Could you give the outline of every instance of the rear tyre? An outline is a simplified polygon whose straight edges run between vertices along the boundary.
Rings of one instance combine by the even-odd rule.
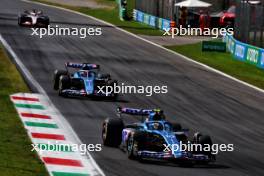
[[[54,90],[58,90],[59,88],[59,84],[60,76],[62,75],[66,75],[69,73],[65,70],[55,70],[54,75],[53,81],[54,85],[54,87],[53,85]]]
[[[118,118],[114,118],[112,119],[109,118],[105,120],[103,124],[102,134],[103,144],[106,146],[117,147],[121,144],[122,138],[122,131],[124,127],[124,124],[122,119]]]

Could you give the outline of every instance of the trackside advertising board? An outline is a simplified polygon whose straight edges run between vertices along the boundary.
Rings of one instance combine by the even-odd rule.
[[[234,57],[236,59],[240,61],[246,62],[254,65],[260,68],[264,69],[264,49],[260,48],[247,44],[241,42],[234,39],[233,36],[226,34],[223,38],[223,42],[225,42],[227,47],[227,48]]]
[[[215,51],[222,52],[226,52],[226,47],[225,43],[221,42],[205,41],[203,41],[202,44],[202,51]]]
[[[142,22],[144,22],[144,13],[139,12],[137,13],[136,14],[137,19],[136,17],[137,21]]]
[[[259,52],[261,51],[257,48],[252,46],[248,46],[247,49],[246,62],[256,65],[258,64],[258,60],[260,60],[259,56],[260,56]]]
[[[151,16],[150,14],[149,19],[149,25],[153,27],[157,26],[156,25],[156,17],[155,16]]]
[[[259,66],[264,69],[264,49],[260,50],[260,59]]]
[[[170,20],[161,18],[147,14],[138,10],[134,9],[133,12],[133,16],[135,21],[141,22],[143,23],[151,26],[162,30],[166,30],[166,29],[170,28],[170,22],[171,22]]]
[[[162,29],[163,30],[165,31],[166,29],[170,28],[170,21],[165,19],[161,19],[163,20]]]

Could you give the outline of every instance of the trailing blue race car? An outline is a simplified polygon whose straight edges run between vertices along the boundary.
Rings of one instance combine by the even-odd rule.
[[[177,123],[171,123],[166,120],[162,110],[158,109],[144,109],[122,108],[118,108],[118,118],[109,118],[104,121],[102,129],[102,134],[103,144],[106,146],[119,147],[127,152],[128,158],[141,160],[144,159],[160,159],[178,162],[180,164],[186,164],[191,165],[199,163],[200,164],[206,164],[215,161],[215,155],[211,153],[212,139],[207,135],[203,135],[198,132],[194,134],[193,138],[189,140],[187,135],[188,129],[182,129],[181,125]],[[142,121],[140,122],[125,125],[121,114],[138,115],[142,116]],[[190,149],[184,150],[175,147],[184,144],[195,144],[201,148],[191,151]],[[205,146],[208,146],[207,150],[203,150]],[[144,120],[144,115],[147,118]]]
[[[108,74],[101,74],[100,71],[100,66],[96,64],[82,63],[74,63],[68,62],[66,63],[65,64],[66,70],[55,70],[54,77],[54,89],[58,91],[60,96],[68,97],[69,96],[93,97],[101,97],[115,99],[117,98],[118,94],[114,93],[115,92],[108,93],[104,90],[108,87],[112,87],[117,84],[117,80],[112,80],[110,75]],[[70,73],[69,68],[78,69]]]

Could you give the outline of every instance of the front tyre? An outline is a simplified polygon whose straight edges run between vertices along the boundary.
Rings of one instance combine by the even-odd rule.
[[[45,21],[45,28],[49,28],[48,27],[50,23],[50,21],[48,17]]]
[[[196,151],[195,153],[207,155],[211,161],[215,161],[216,159],[215,155],[211,153],[212,151],[212,147],[213,143],[210,136],[208,135],[203,135],[200,133],[195,133],[194,136],[194,140],[193,138],[194,143],[199,144],[201,144],[202,148],[202,151]],[[199,164],[207,164],[210,162],[208,161],[203,161],[199,162]],[[204,151],[203,149],[209,146],[210,146],[210,150],[208,151]]]
[[[59,88],[59,84],[60,76],[65,75],[66,75],[69,73],[65,70],[55,70],[53,80],[53,86],[54,90],[58,90]]]
[[[129,159],[136,159],[141,161],[143,160],[142,156],[139,155],[138,152],[144,150],[145,146],[144,142],[145,142],[147,133],[140,131],[136,131],[133,135],[129,136],[128,140],[127,141],[127,154]]]
[[[212,144],[213,144],[210,136],[206,135],[199,135],[197,140],[199,145],[200,144],[201,144],[203,149],[204,148],[207,146],[211,146],[209,147],[212,148]],[[211,148],[210,151],[201,151],[201,153],[209,156],[210,154],[211,156]]]
[[[18,18],[18,25],[21,26],[22,26],[21,19],[20,15]]]
[[[111,90],[115,90],[115,88],[114,87],[118,85],[118,81],[116,80],[110,80],[108,85],[111,86],[112,86],[113,89]],[[112,92],[112,99],[115,101],[119,100],[118,99],[118,93],[114,92]]]
[[[59,81],[59,94],[60,96],[63,95],[62,92],[63,90],[68,89],[71,87],[71,82],[70,78],[66,75],[61,75]]]
[[[137,159],[138,157],[138,152],[137,154],[138,150],[138,141],[135,140],[133,135],[129,137],[127,143],[127,154],[129,159]]]

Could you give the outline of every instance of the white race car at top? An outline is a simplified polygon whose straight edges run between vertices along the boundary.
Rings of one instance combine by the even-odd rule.
[[[42,11],[33,9],[34,10],[27,11],[29,10],[24,11],[24,13],[20,14],[18,17],[18,25],[22,26],[39,27],[48,27],[49,23],[49,17],[45,15],[43,15]]]

